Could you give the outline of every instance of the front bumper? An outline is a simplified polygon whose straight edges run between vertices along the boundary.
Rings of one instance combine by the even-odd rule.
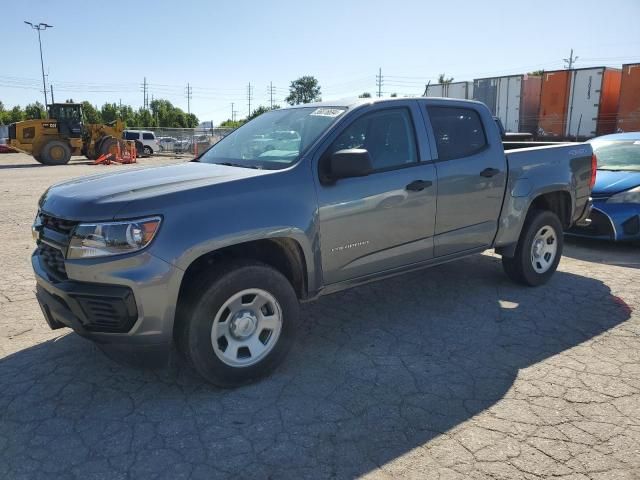
[[[32,265],[37,283],[36,296],[47,322],[52,329],[69,327],[82,336],[108,348],[109,352],[121,352],[127,357],[141,353],[155,364],[165,362],[171,349],[174,317],[182,271],[146,252],[119,258],[65,261],[68,278],[62,279],[54,274],[36,249],[32,257]]]
[[[593,207],[592,212],[590,217],[591,221],[590,225],[576,225],[566,233],[570,235],[604,240],[623,241],[633,241],[640,240],[640,205],[634,204],[615,204],[607,203],[606,200],[595,200]]]

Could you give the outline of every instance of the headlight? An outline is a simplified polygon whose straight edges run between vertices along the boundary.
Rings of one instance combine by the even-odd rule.
[[[614,195],[607,200],[607,203],[640,203],[640,186],[634,188]]]
[[[71,259],[110,256],[134,252],[143,249],[153,240],[161,221],[161,217],[151,217],[147,218],[127,221],[78,224],[72,235],[67,254],[67,258]]]

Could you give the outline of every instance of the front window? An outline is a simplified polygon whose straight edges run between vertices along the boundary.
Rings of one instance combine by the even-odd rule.
[[[600,170],[617,170],[640,171],[640,140],[628,140],[624,141],[606,140],[595,140],[591,142],[593,150],[596,155],[598,168]]]
[[[309,146],[345,112],[346,108],[326,107],[303,107],[291,109],[275,110],[261,115],[231,133],[204,153],[197,161],[205,163],[225,164],[243,167],[277,170],[285,168],[294,164]]]

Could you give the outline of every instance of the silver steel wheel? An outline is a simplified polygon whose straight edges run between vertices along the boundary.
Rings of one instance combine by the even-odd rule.
[[[275,297],[266,291],[259,289],[246,289],[235,294],[226,301],[216,314],[212,327],[211,336],[212,346],[217,357],[226,364],[233,367],[246,367],[256,364],[272,351],[278,340],[282,327],[282,310]]]
[[[537,273],[542,274],[548,271],[551,267],[557,255],[558,243],[557,233],[554,228],[548,225],[545,225],[539,229],[534,237],[531,249],[531,260],[533,268]]]

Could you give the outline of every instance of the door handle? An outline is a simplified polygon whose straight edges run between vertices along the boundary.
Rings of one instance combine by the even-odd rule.
[[[433,182],[426,180],[415,180],[406,186],[406,189],[410,191],[421,191],[431,186]]]
[[[488,178],[492,177],[500,173],[500,170],[493,168],[487,168],[480,172],[480,176]]]

